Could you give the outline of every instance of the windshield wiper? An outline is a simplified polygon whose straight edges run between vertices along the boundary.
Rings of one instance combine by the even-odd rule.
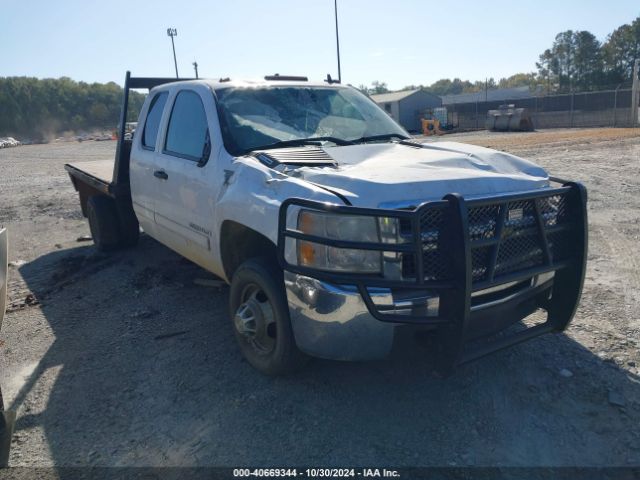
[[[376,141],[386,140],[390,140],[394,138],[397,138],[401,140],[406,140],[410,138],[402,134],[394,133],[389,133],[387,134],[376,135],[370,136],[364,136],[358,139],[352,140],[352,143],[362,143]]]
[[[252,148],[250,151],[271,149],[310,145],[322,146],[322,142],[328,141],[340,146],[352,145],[355,142],[329,136],[323,136],[321,137],[314,137],[279,141],[259,147]]]

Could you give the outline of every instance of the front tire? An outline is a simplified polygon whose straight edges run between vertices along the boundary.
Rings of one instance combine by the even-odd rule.
[[[304,366],[308,358],[297,347],[293,336],[284,286],[282,271],[273,262],[263,258],[249,259],[241,265],[233,275],[230,291],[230,311],[235,335],[244,358],[257,370],[267,375],[280,375],[292,372]]]

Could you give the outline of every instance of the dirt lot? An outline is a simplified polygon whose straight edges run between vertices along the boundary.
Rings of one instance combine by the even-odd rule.
[[[351,364],[316,360],[302,373],[286,378],[264,378],[240,359],[227,314],[227,289],[196,286],[192,280],[210,276],[144,235],[138,248],[108,256],[96,253],[91,242],[76,241],[89,232],[62,164],[69,160],[88,160],[114,154],[115,142],[31,146],[0,150],[0,223],[10,228],[10,308],[0,337],[1,379],[7,403],[19,413],[10,461],[12,466],[285,465],[504,465],[533,466],[640,465],[640,316],[640,262],[637,257],[640,232],[640,130],[566,130],[520,134],[474,133],[443,138],[500,148],[539,162],[557,176],[583,181],[589,189],[590,239],[589,267],[583,299],[577,316],[566,334],[543,337],[464,367],[446,381],[430,376],[427,357],[419,349],[381,362]]]

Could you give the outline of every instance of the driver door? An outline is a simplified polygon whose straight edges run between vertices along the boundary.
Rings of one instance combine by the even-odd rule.
[[[179,253],[206,268],[212,261],[212,239],[214,211],[213,162],[209,162],[211,151],[210,128],[210,119],[205,108],[205,101],[212,101],[211,93],[204,88],[196,85],[179,89],[169,101],[171,108],[154,166],[155,196],[155,220],[159,235],[159,239]]]

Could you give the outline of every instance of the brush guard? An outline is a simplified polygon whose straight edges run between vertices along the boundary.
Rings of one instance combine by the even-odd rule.
[[[279,209],[278,258],[283,270],[339,285],[351,285],[357,288],[371,315],[380,321],[437,327],[439,349],[437,370],[446,375],[459,365],[546,333],[563,331],[573,318],[580,298],[584,280],[588,242],[586,205],[587,197],[586,189],[578,182],[562,182],[563,186],[511,194],[466,200],[460,194],[449,194],[439,201],[427,202],[412,210],[374,209],[331,204],[296,198],[286,200]],[[473,326],[480,316],[472,307],[472,294],[513,282],[523,281],[551,272],[555,274],[547,295],[530,298],[526,308],[521,305],[510,311],[508,305],[495,313],[515,316],[514,323],[541,308],[547,311],[545,322],[512,334],[484,335],[486,341],[479,346],[473,346],[478,338]],[[404,243],[365,242],[336,240],[307,234],[286,225],[292,207],[340,214],[395,218],[411,240]],[[402,259],[402,280],[392,280],[377,274],[362,274],[330,272],[290,263],[286,258],[285,250],[292,247],[291,241],[306,241],[333,247],[398,253]],[[388,288],[397,291],[431,291],[439,294],[439,308],[436,316],[397,314],[393,309],[375,304],[369,290],[376,288]]]

